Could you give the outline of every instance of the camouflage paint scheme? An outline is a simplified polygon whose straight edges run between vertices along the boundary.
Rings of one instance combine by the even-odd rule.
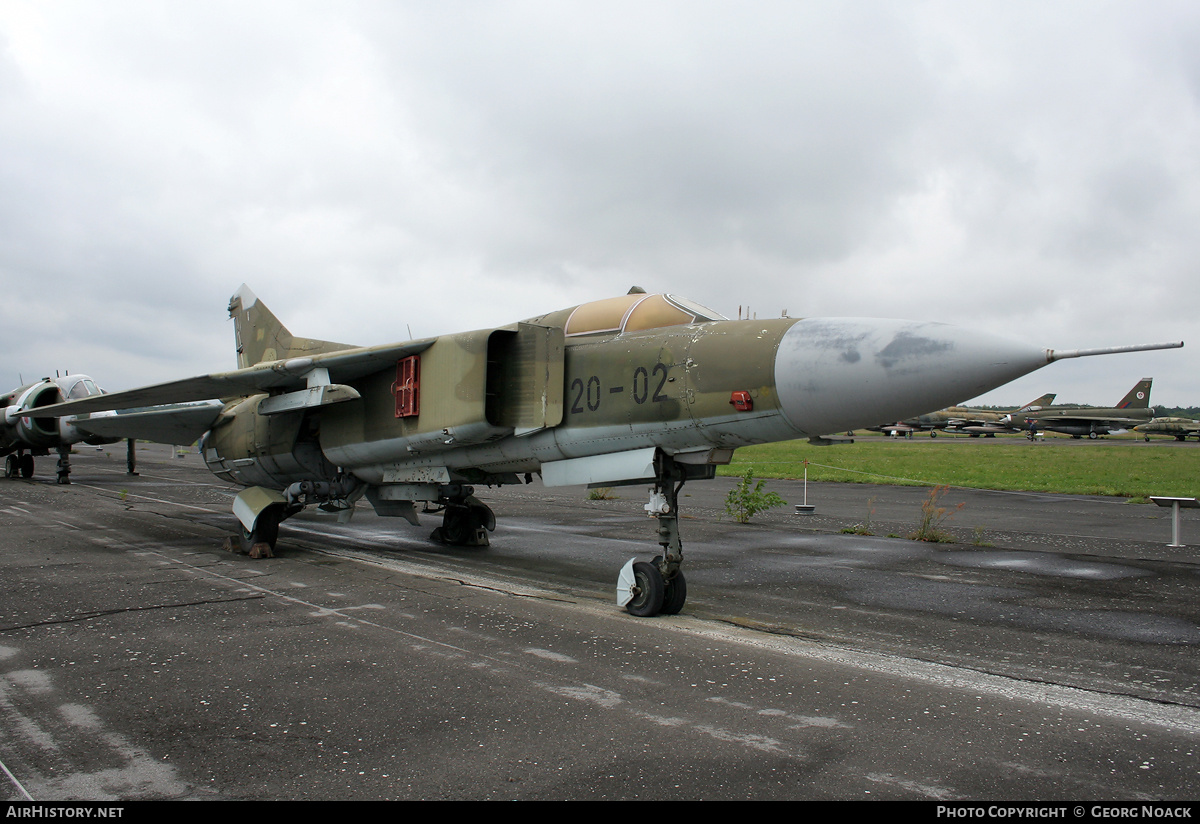
[[[936,436],[936,430],[942,429],[969,433],[973,438],[982,435],[992,436],[997,433],[1014,431],[1012,427],[1005,424],[1006,417],[1020,412],[1035,411],[1052,404],[1055,394],[1047,393],[1016,410],[1006,411],[993,411],[957,406],[922,415],[895,423],[869,428],[891,434],[899,434],[930,429],[932,438]]]
[[[1148,405],[1153,378],[1142,378],[1115,407],[1108,408],[1072,406],[1066,405],[1014,413],[1005,421],[1015,429],[1028,432],[1032,438],[1039,429],[1068,434],[1077,439],[1084,436],[1095,439],[1103,435],[1126,430],[1140,423],[1148,422],[1154,415],[1154,410]]]
[[[199,435],[201,453],[214,474],[247,488],[233,501],[244,550],[274,547],[280,522],[310,504],[347,518],[364,495],[379,514],[419,523],[414,501],[440,505],[444,520],[431,537],[447,544],[486,545],[495,517],[467,484],[527,483],[538,472],[546,485],[653,483],[647,510],[658,518],[661,555],[652,564],[630,562],[622,573],[623,603],[637,615],[678,612],[685,599],[676,493],[686,480],[709,477],[741,446],[842,431],[974,396],[1061,358],[1182,344],[1059,353],[943,324],[881,319],[819,318],[730,321],[686,299],[638,291],[542,315],[507,326],[371,347],[359,347],[293,336],[244,285],[230,300],[240,368],[45,409],[38,414],[76,415],[75,425],[117,432],[124,420],[100,411],[154,406],[138,414],[177,422],[173,436]],[[147,423],[127,415],[131,430]]]
[[[1179,417],[1161,417],[1153,419],[1146,423],[1134,426],[1133,430],[1144,435],[1144,440],[1149,441],[1152,434],[1173,436],[1176,440],[1183,442],[1190,435],[1195,435],[1200,439],[1200,421]]]

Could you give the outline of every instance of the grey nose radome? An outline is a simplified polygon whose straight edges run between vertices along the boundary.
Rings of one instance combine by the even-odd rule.
[[[798,320],[784,335],[776,355],[776,385],[785,418],[802,433],[812,436],[879,424],[933,411],[977,396],[1050,363],[1048,350],[996,336],[940,323],[858,318],[826,318]]]

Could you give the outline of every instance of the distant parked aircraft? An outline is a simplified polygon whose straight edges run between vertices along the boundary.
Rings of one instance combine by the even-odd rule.
[[[1149,422],[1155,411],[1148,405],[1153,378],[1142,378],[1114,408],[1103,408],[1071,406],[1050,407],[1035,411],[1012,413],[1005,422],[1017,429],[1027,432],[1031,440],[1039,429],[1069,434],[1074,438],[1088,437],[1093,440],[1102,435],[1125,431],[1136,425]]]

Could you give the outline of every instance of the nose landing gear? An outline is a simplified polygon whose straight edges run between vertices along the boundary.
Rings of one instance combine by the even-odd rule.
[[[659,543],[664,552],[648,563],[631,559],[620,572],[617,587],[617,600],[630,614],[641,617],[679,614],[686,600],[686,580],[681,570],[682,548],[678,526],[678,494],[686,480],[686,471],[669,456],[660,452],[655,459],[656,476],[654,490],[645,509],[658,519]]]

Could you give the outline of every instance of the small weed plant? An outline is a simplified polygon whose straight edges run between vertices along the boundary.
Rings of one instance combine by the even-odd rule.
[[[867,502],[867,514],[864,522],[848,527],[841,529],[841,534],[855,534],[865,536],[873,536],[872,525],[872,517],[875,510],[874,506],[875,498],[871,497]]]
[[[911,540],[945,543],[954,543],[954,537],[943,529],[943,524],[965,505],[964,501],[952,509],[940,505],[940,501],[949,489],[949,486],[937,486],[932,489],[921,507],[921,517],[916,531],[909,536]]]
[[[736,486],[727,494],[725,511],[740,524],[748,523],[755,514],[776,507],[785,506],[786,502],[776,493],[763,491],[765,480],[754,481],[751,469],[747,469]]]

